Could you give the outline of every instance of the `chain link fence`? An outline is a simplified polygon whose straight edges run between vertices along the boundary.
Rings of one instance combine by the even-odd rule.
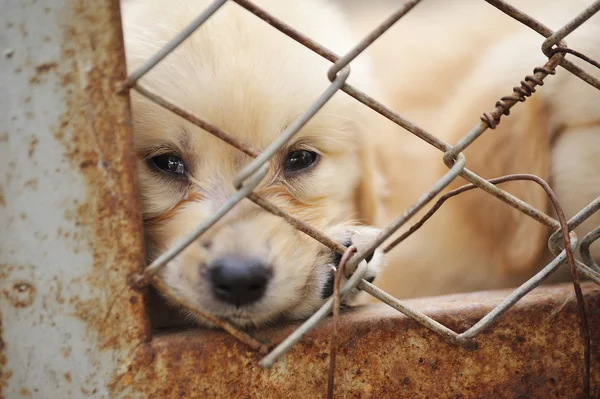
[[[541,50],[549,59],[543,66],[532,65],[533,72],[497,102],[492,110],[481,115],[479,122],[454,145],[444,142],[370,96],[347,83],[351,62],[422,0],[407,1],[346,54],[339,56],[247,0],[230,0],[332,63],[327,75],[331,84],[309,108],[284,130],[280,137],[263,150],[259,151],[227,132],[180,107],[141,84],[139,80],[213,15],[228,0],[217,0],[182,31],[120,84],[121,94],[133,90],[194,124],[253,158],[239,173],[232,183],[237,191],[227,199],[212,216],[197,227],[195,231],[155,260],[133,282],[138,288],[151,284],[160,292],[173,298],[193,313],[217,325],[253,349],[265,354],[259,365],[269,368],[330,313],[334,311],[334,328],[330,358],[329,395],[333,393],[336,345],[335,337],[340,297],[354,288],[364,291],[455,344],[469,346],[477,336],[489,327],[518,301],[540,284],[564,263],[568,263],[579,308],[581,335],[585,348],[582,363],[584,393],[590,396],[590,340],[584,300],[579,283],[580,274],[600,284],[600,269],[590,254],[590,245],[600,237],[600,226],[581,239],[572,231],[600,209],[600,198],[595,199],[568,221],[548,183],[534,175],[510,175],[487,180],[465,167],[465,159],[462,152],[489,129],[494,129],[504,116],[508,117],[511,108],[534,94],[537,87],[554,74],[557,67],[562,67],[595,88],[600,89],[600,79],[571,62],[566,56],[577,57],[600,69],[600,63],[567,46],[565,40],[567,36],[600,10],[600,0],[593,2],[575,18],[555,32],[513,6],[501,0],[485,0],[491,5],[545,37]],[[342,91],[439,150],[449,171],[410,207],[379,234],[368,247],[357,252],[354,247],[347,248],[253,192],[266,175],[269,161],[325,104],[337,91]],[[508,296],[494,309],[469,329],[460,334],[400,301],[363,279],[368,264],[362,261],[380,247],[387,253],[421,227],[448,199],[477,187],[540,223],[555,230],[547,243],[554,256],[551,262]],[[161,268],[202,235],[238,203],[245,199],[250,200],[265,210],[284,219],[298,229],[343,256],[336,274],[334,295],[302,325],[273,349],[226,322],[199,310],[169,290],[157,275]],[[498,187],[499,182],[526,180],[542,186],[553,206],[557,217],[553,218]],[[420,220],[390,244],[381,247],[395,232],[432,201],[459,175],[471,183],[447,193],[440,197]],[[353,271],[347,282],[340,287],[341,275],[345,270]],[[574,253],[578,248],[582,261],[575,260]]]

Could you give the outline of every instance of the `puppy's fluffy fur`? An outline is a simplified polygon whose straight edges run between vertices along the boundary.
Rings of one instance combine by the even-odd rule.
[[[234,3],[227,3],[194,34],[141,80],[143,85],[258,149],[266,148],[296,118],[303,113],[330,84],[326,76],[329,62],[284,35]],[[300,318],[307,316],[323,303],[332,278],[332,266],[338,257],[322,245],[246,199],[165,267],[163,277],[174,292],[201,309],[242,325],[257,325],[279,317]],[[138,154],[143,213],[150,260],[183,238],[214,212],[234,191],[233,178],[252,158],[135,93],[132,98],[136,150]],[[365,189],[363,170],[368,168],[363,150],[365,127],[362,115],[364,107],[342,93],[337,93],[326,105],[272,161],[268,176],[255,192],[342,243],[362,246],[376,235],[377,229],[358,225],[357,202],[364,203],[374,191]],[[130,71],[146,60],[211,3],[205,0],[168,2],[163,0],[131,0],[124,3],[123,18],[128,67]],[[231,255],[261,260],[271,269],[272,277],[263,298],[247,306],[234,306],[215,299],[204,270],[214,261]],[[311,0],[300,2],[270,0],[257,3],[303,32],[339,52],[347,51],[355,41],[340,16],[325,3]],[[313,166],[290,174],[284,170],[286,155],[298,150],[309,150],[319,155]],[[163,154],[175,154],[186,165],[182,175],[168,175],[152,167],[152,159]],[[353,80],[370,87],[368,66],[363,63],[353,67]],[[378,272],[373,261],[368,274],[372,277]]]
[[[446,171],[440,154],[341,92],[337,94],[271,163],[268,176],[255,192],[345,244],[365,245],[382,228],[400,214]],[[512,21],[476,4],[430,1],[421,5],[353,64],[350,82],[453,144],[477,123],[479,114],[492,108],[496,100],[545,60],[536,52],[541,41],[532,34],[499,35]],[[177,49],[142,79],[141,84],[259,149],[265,148],[329,86],[325,73],[331,64],[236,5],[228,3]],[[304,318],[322,304],[336,258],[328,249],[246,199],[166,267],[162,275],[171,288],[199,308],[241,325],[259,325],[279,317]],[[499,287],[515,284],[544,264],[547,229],[484,193],[471,192],[452,200],[419,231],[390,254],[390,268],[375,282],[393,295],[403,297]],[[569,216],[600,193],[600,163],[595,155],[600,147],[600,94],[562,71],[525,103],[517,105],[496,131],[488,132],[466,151],[467,167],[487,178],[513,173],[533,173],[551,181]],[[212,214],[233,191],[232,179],[251,158],[133,92],[134,129],[149,259],[154,259]],[[126,0],[122,9],[128,68],[132,70],[152,55],[211,2],[207,1]],[[257,4],[341,55],[358,41],[339,10],[326,1],[259,0]],[[215,299],[203,272],[215,259],[232,254],[260,259],[272,269],[272,278],[262,299],[247,306],[231,306]],[[521,182],[502,186],[544,212],[551,212],[549,201],[533,183]],[[364,33],[375,26],[389,10],[373,6],[354,14],[352,29]],[[296,173],[285,172],[286,156],[297,149],[319,153],[317,163]],[[182,174],[165,174],[152,165],[153,157],[173,153],[182,160]],[[582,50],[598,56],[600,34],[587,33]],[[378,252],[368,274],[373,277],[383,262]],[[475,36],[466,31],[479,17],[483,24]],[[598,216],[581,226],[579,234],[600,223]],[[375,58],[376,74],[370,67],[367,56]],[[377,88],[376,75],[388,91]],[[567,7],[579,11],[582,4]]]

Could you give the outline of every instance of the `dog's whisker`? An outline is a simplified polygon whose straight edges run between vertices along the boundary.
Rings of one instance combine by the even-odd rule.
[[[357,141],[358,139],[351,131],[328,127],[317,127],[310,131],[313,133],[325,132],[330,133],[336,133],[340,136],[333,136],[329,135],[325,136],[319,135],[318,138],[320,139],[333,140],[340,143],[344,142],[353,141]]]

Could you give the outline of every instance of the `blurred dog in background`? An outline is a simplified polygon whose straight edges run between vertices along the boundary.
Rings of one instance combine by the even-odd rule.
[[[484,2],[426,0],[419,4],[364,52],[370,58],[392,109],[446,142],[453,145],[478,124],[480,115],[493,109],[497,100],[512,93],[512,88],[548,60],[541,50],[542,36]],[[552,259],[546,244],[552,230],[480,190],[474,190],[450,199],[422,228],[390,253],[390,266],[378,281],[382,288],[401,298],[517,286]],[[556,76],[548,76],[533,96],[515,106],[495,130],[488,130],[465,151],[466,167],[486,179],[514,173],[534,174],[549,182],[569,218],[600,195],[600,110],[600,91],[558,66]],[[382,227],[408,207],[449,169],[442,163],[442,153],[405,130],[384,127],[370,136],[374,141],[380,170],[385,179],[380,213],[373,224]],[[556,31],[593,2],[588,0],[558,1],[520,0],[513,4]],[[382,0],[374,2],[342,1],[353,28],[361,36],[366,34],[404,2]],[[566,38],[568,45],[595,59],[600,58],[600,15],[596,15]],[[556,216],[546,193],[531,180],[500,184],[502,188],[547,214]],[[596,214],[575,230],[579,238],[600,224],[600,215]],[[550,280],[564,280],[569,274],[566,266]],[[570,60],[583,68],[592,69],[585,62],[569,55]],[[459,177],[448,189],[469,183]],[[600,247],[596,243],[591,252],[598,260]]]

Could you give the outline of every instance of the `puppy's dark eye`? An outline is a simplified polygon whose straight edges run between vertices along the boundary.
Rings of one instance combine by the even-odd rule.
[[[292,172],[301,170],[307,168],[312,165],[316,162],[318,158],[318,154],[312,151],[306,150],[296,150],[288,153],[284,162],[284,170],[287,172]]]
[[[182,159],[178,156],[174,154],[170,153],[171,154],[164,154],[153,157],[149,159],[150,163],[160,170],[166,173],[173,175],[185,175],[186,170],[185,165]]]

